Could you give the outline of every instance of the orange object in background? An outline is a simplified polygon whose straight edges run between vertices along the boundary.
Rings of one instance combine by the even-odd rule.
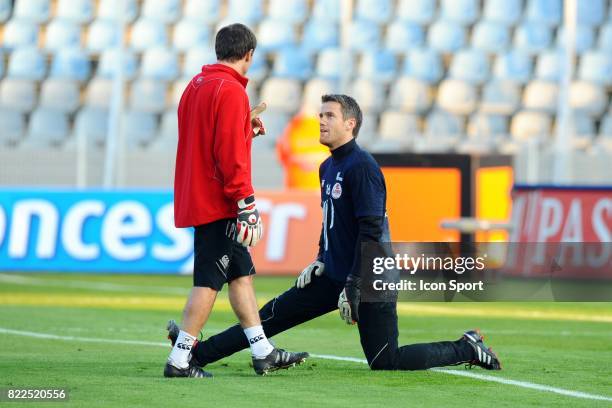
[[[257,203],[264,226],[264,233],[263,240],[255,247],[251,251],[257,273],[268,274],[297,275],[306,266],[316,258],[322,222],[320,192],[292,191],[283,192],[264,191],[258,192]]]
[[[319,191],[319,176],[318,172],[319,166],[329,155],[329,149],[319,143],[319,121],[316,116],[303,113],[298,113],[290,122],[278,142],[277,147],[278,156],[285,170],[285,187],[289,189],[294,189],[315,191]]]
[[[452,168],[420,168],[398,167],[381,167],[385,176],[387,189],[387,207],[390,225],[391,239],[395,241],[420,241],[427,242],[450,241],[459,241],[460,235],[457,231],[440,228],[440,220],[448,218],[458,218],[461,214],[461,193],[460,170]]]
[[[476,180],[476,203],[475,214],[477,218],[486,220],[507,221],[510,219],[511,205],[512,204],[511,195],[513,183],[513,171],[511,166],[500,166],[498,167],[484,167],[477,169],[475,174]],[[491,242],[498,241],[503,242],[508,240],[508,232],[501,230],[495,231],[477,232],[475,237],[477,242]]]

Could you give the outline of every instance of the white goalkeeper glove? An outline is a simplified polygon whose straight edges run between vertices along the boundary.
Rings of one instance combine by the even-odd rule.
[[[360,285],[361,287],[361,278],[350,274],[347,278],[344,289],[340,294],[338,302],[338,307],[341,319],[345,321],[348,324],[353,324],[358,323],[359,319],[358,311],[361,298]]]
[[[250,196],[238,201],[238,209],[236,231],[236,241],[246,247],[255,246],[261,238],[263,234],[263,225],[257,209],[254,196]]]
[[[296,287],[302,289],[311,282],[313,273],[317,276],[321,276],[324,271],[324,263],[316,260],[308,265],[300,274],[296,282]]]

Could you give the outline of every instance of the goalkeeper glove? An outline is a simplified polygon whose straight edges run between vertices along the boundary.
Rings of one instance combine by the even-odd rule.
[[[255,246],[261,238],[263,234],[263,225],[256,206],[254,195],[238,201],[238,209],[236,233],[236,241],[246,247],[251,246]]]
[[[311,282],[313,273],[317,276],[321,276],[324,271],[324,264],[318,260],[315,261],[308,265],[300,274],[296,282],[296,287],[302,289]]]
[[[354,324],[359,321],[358,310],[360,299],[360,285],[361,281],[360,277],[350,274],[347,278],[344,288],[340,295],[338,302],[338,306],[341,318],[347,322],[347,324]]]

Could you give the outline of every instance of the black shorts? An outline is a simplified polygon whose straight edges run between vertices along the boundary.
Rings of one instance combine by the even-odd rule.
[[[236,218],[224,219],[195,227],[194,240],[194,268],[193,279],[195,287],[208,287],[220,291],[225,283],[244,276],[255,275],[255,269],[248,249],[235,241],[235,230]]]

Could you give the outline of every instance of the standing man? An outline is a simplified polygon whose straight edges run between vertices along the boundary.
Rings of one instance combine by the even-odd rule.
[[[323,222],[317,259],[303,270],[294,286],[265,305],[260,311],[265,331],[271,336],[339,308],[343,319],[352,324],[358,323],[361,344],[371,370],[417,370],[464,363],[492,370],[499,370],[502,366],[496,355],[484,345],[482,336],[475,330],[466,331],[459,340],[398,346],[398,322],[395,302],[360,302],[360,272],[361,244],[365,242],[386,242],[390,241],[386,213],[386,188],[383,174],[372,156],[360,148],[355,141],[362,123],[362,113],[355,99],[345,95],[324,95],[320,114],[320,142],[330,148],[331,156],[320,165],[320,172]],[[203,366],[232,354],[248,346],[237,325],[198,344],[193,353],[196,365]],[[170,321],[169,336],[173,342],[179,329]]]
[[[263,104],[251,112],[245,89],[248,80],[245,76],[252,62],[256,41],[254,34],[243,24],[233,24],[220,29],[215,39],[216,64],[204,66],[185,88],[178,109],[179,138],[177,152],[174,191],[174,205],[175,223],[177,227],[195,227],[193,287],[183,313],[183,324],[166,364],[164,372],[165,377],[210,377],[211,375],[192,363],[191,352],[197,335],[206,323],[217,295],[225,283],[229,283],[229,299],[243,332],[242,336],[251,349],[254,370],[260,375],[303,362],[309,354],[287,352],[273,347],[266,337],[259,318],[252,280],[255,270],[247,247],[255,246],[262,236],[263,228],[257,208],[251,181],[251,149],[252,137],[263,133],[263,126],[257,116],[265,107]]]

